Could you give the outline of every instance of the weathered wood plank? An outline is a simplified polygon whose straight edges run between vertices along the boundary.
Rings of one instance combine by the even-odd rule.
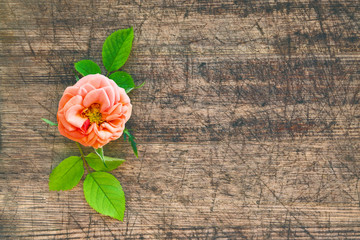
[[[134,238],[165,239],[211,238],[230,239],[360,239],[359,149],[360,145],[359,107],[360,75],[359,1],[89,1],[61,1],[7,0],[0,3],[0,95],[1,150],[0,175],[0,237],[6,239],[78,239],[89,238],[112,239]],[[134,26],[135,36],[133,51],[124,69],[132,74],[138,83],[146,81],[145,87],[131,94],[134,112],[129,124],[138,139],[140,158],[135,159],[128,144],[120,140],[109,144],[104,150],[110,156],[120,156],[129,160],[113,173],[121,181],[128,199],[124,223],[97,214],[86,203],[80,185],[70,192],[48,192],[48,173],[64,158],[77,152],[76,146],[58,133],[57,129],[41,123],[41,116],[54,120],[58,102],[64,89],[75,82],[72,63],[85,58],[101,62],[101,47],[105,37],[114,30]]]

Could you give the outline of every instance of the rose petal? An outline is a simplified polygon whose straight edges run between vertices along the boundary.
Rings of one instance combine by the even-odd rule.
[[[60,134],[70,139],[75,141],[79,141],[80,138],[81,140],[84,136],[84,135],[75,130],[76,131],[70,131],[65,128],[62,123],[63,122],[59,122],[58,127]]]
[[[90,74],[80,79],[74,86],[80,87],[88,83],[97,89],[98,88],[100,87],[100,79],[105,76],[103,76],[99,74]]]
[[[64,114],[59,112],[57,116],[58,120],[58,123],[62,123],[62,126],[69,131],[73,131],[76,130],[76,127],[75,127],[68,123],[66,119]]]
[[[80,87],[86,90],[87,92],[91,92],[91,91],[96,89],[94,86],[88,83],[86,84],[85,84],[82,86]]]
[[[125,125],[118,125],[118,126],[113,124],[107,123],[106,122],[102,124],[103,128],[108,130],[109,132],[114,133],[121,131],[121,133],[124,129],[123,126]]]
[[[83,124],[80,129],[81,129],[81,133],[85,134],[84,133],[86,132],[90,125],[90,121],[91,120],[87,119],[86,120]]]
[[[75,95],[73,96],[78,95],[79,91],[80,88],[75,86],[69,86],[71,87],[67,87],[64,92],[64,93],[68,93],[73,95]]]
[[[81,117],[81,111],[85,108],[81,105],[75,105],[71,107],[66,111],[65,117],[68,123],[69,123],[78,128],[81,128],[86,120],[88,119],[86,118]]]
[[[101,105],[100,110],[100,112],[104,112],[106,109],[110,107],[110,101],[104,89],[96,89],[87,94],[84,99],[83,103],[85,107],[89,107],[90,105],[94,103],[98,103]]]
[[[132,110],[132,106],[129,102],[129,104],[123,107],[123,112],[125,116],[126,121],[128,121],[131,116]]]
[[[104,140],[110,137],[111,137],[112,134],[108,131],[104,130],[100,130],[96,127],[94,127],[94,131],[97,136],[101,139]]]
[[[64,106],[74,95],[69,93],[64,93],[64,94],[60,101],[59,102],[59,110],[61,110]]]
[[[110,102],[110,106],[113,106],[115,103],[115,93],[114,89],[110,86],[105,87],[103,88],[105,91],[107,95]]]
[[[64,105],[63,109],[65,113],[70,107],[71,107],[75,105],[79,105],[82,104],[82,96],[78,95],[73,97]]]
[[[120,98],[120,102],[124,103],[122,104],[130,103],[130,99],[123,88],[119,88]]]
[[[110,83],[114,90],[115,94],[115,103],[118,103],[120,100],[120,93],[119,89],[120,89],[117,85],[113,80],[110,80]]]

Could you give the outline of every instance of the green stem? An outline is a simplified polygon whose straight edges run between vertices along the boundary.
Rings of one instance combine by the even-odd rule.
[[[106,75],[107,78],[110,73],[109,71]]]
[[[91,173],[91,171],[90,171],[85,159],[85,157],[80,144],[77,142],[76,143],[77,145],[81,154],[81,156],[83,160],[85,167],[88,173]]]

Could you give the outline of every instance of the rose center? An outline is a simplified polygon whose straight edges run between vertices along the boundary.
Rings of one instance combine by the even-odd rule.
[[[90,122],[91,123],[95,123],[100,124],[104,122],[104,120],[102,120],[102,115],[100,111],[100,104],[96,103],[93,104],[89,106],[90,107],[84,109],[81,114],[83,116],[81,117],[88,118]]]

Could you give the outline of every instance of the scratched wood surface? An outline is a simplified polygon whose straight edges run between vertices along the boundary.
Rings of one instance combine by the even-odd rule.
[[[360,131],[359,93],[360,89],[360,1],[298,1],[160,0],[156,1],[0,0],[1,151],[0,174],[0,239],[270,239],[360,239]],[[128,144],[121,140],[113,142],[104,148],[107,155],[127,158],[127,162],[113,173],[122,183],[127,199],[124,223],[99,215],[86,204],[82,191],[82,183],[69,192],[48,192],[48,174],[66,156],[78,154],[75,144],[61,136],[56,129],[41,122],[41,116],[54,121],[58,102],[65,88],[75,83],[73,63],[84,58],[101,62],[101,46],[106,37],[115,30],[134,26],[135,36],[132,54],[123,69],[133,75],[137,84],[146,81],[146,86],[131,93],[134,111],[128,127],[134,130],[139,144],[139,160],[134,157]]]

